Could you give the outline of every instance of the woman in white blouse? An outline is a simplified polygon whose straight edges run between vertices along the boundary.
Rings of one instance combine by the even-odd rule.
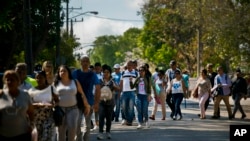
[[[28,90],[28,92],[32,99],[34,108],[34,113],[35,117],[34,119],[35,125],[37,129],[38,135],[38,141],[51,141],[54,139],[55,135],[55,126],[53,118],[53,113],[52,109],[55,102],[55,101],[58,102],[58,98],[54,95],[54,98],[52,95],[52,89],[51,85],[48,84],[46,79],[46,75],[45,71],[39,71],[41,72],[36,72],[35,78],[37,82],[38,85],[35,87]]]

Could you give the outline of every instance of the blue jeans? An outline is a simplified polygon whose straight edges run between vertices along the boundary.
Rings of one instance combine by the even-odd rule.
[[[115,92],[115,100],[114,98],[115,102],[115,119],[119,119],[120,111],[120,101],[121,101],[120,97],[120,93],[119,92]]]
[[[176,117],[178,113],[181,117],[182,115],[180,106],[183,99],[183,93],[178,93],[176,94],[172,94],[173,103],[175,108],[173,109],[175,109],[174,112],[174,116]]]
[[[244,112],[242,107],[240,103],[241,99],[242,99],[244,94],[240,93],[235,93],[237,94],[233,94],[234,106],[233,112],[233,116],[235,116],[236,113],[239,108],[239,112],[240,111],[242,115],[245,115],[245,112]]]
[[[123,117],[127,122],[127,123],[131,124],[133,120],[134,116],[134,112],[135,98],[135,92],[133,91],[125,91],[127,92],[123,92],[121,98],[121,104],[123,115],[125,117]]]
[[[138,114],[138,121],[141,125],[143,122],[143,118],[145,118],[145,122],[149,121],[148,120],[148,105],[149,103],[147,97],[148,97],[147,95],[137,94],[136,99],[135,97],[136,106]]]

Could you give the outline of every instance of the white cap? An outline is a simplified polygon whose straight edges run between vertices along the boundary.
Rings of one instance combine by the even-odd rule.
[[[117,69],[121,67],[120,66],[119,64],[115,64],[113,68]]]

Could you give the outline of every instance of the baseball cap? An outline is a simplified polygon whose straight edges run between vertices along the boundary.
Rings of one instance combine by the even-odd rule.
[[[120,66],[119,64],[115,64],[113,68],[117,69],[121,67]]]

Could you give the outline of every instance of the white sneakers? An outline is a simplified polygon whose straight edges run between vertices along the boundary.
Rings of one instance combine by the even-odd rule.
[[[150,128],[150,126],[149,122],[146,122],[145,126],[146,128]]]
[[[126,120],[123,119],[121,123],[121,125],[125,125],[126,124]]]
[[[105,137],[103,133],[99,133],[97,137],[98,140],[102,140],[106,138]]]
[[[150,126],[149,122],[146,122],[145,124],[145,128],[150,128]],[[142,124],[139,123],[137,127],[137,129],[142,129],[143,128]]]
[[[137,129],[142,129],[142,125],[139,123],[137,127]]]

